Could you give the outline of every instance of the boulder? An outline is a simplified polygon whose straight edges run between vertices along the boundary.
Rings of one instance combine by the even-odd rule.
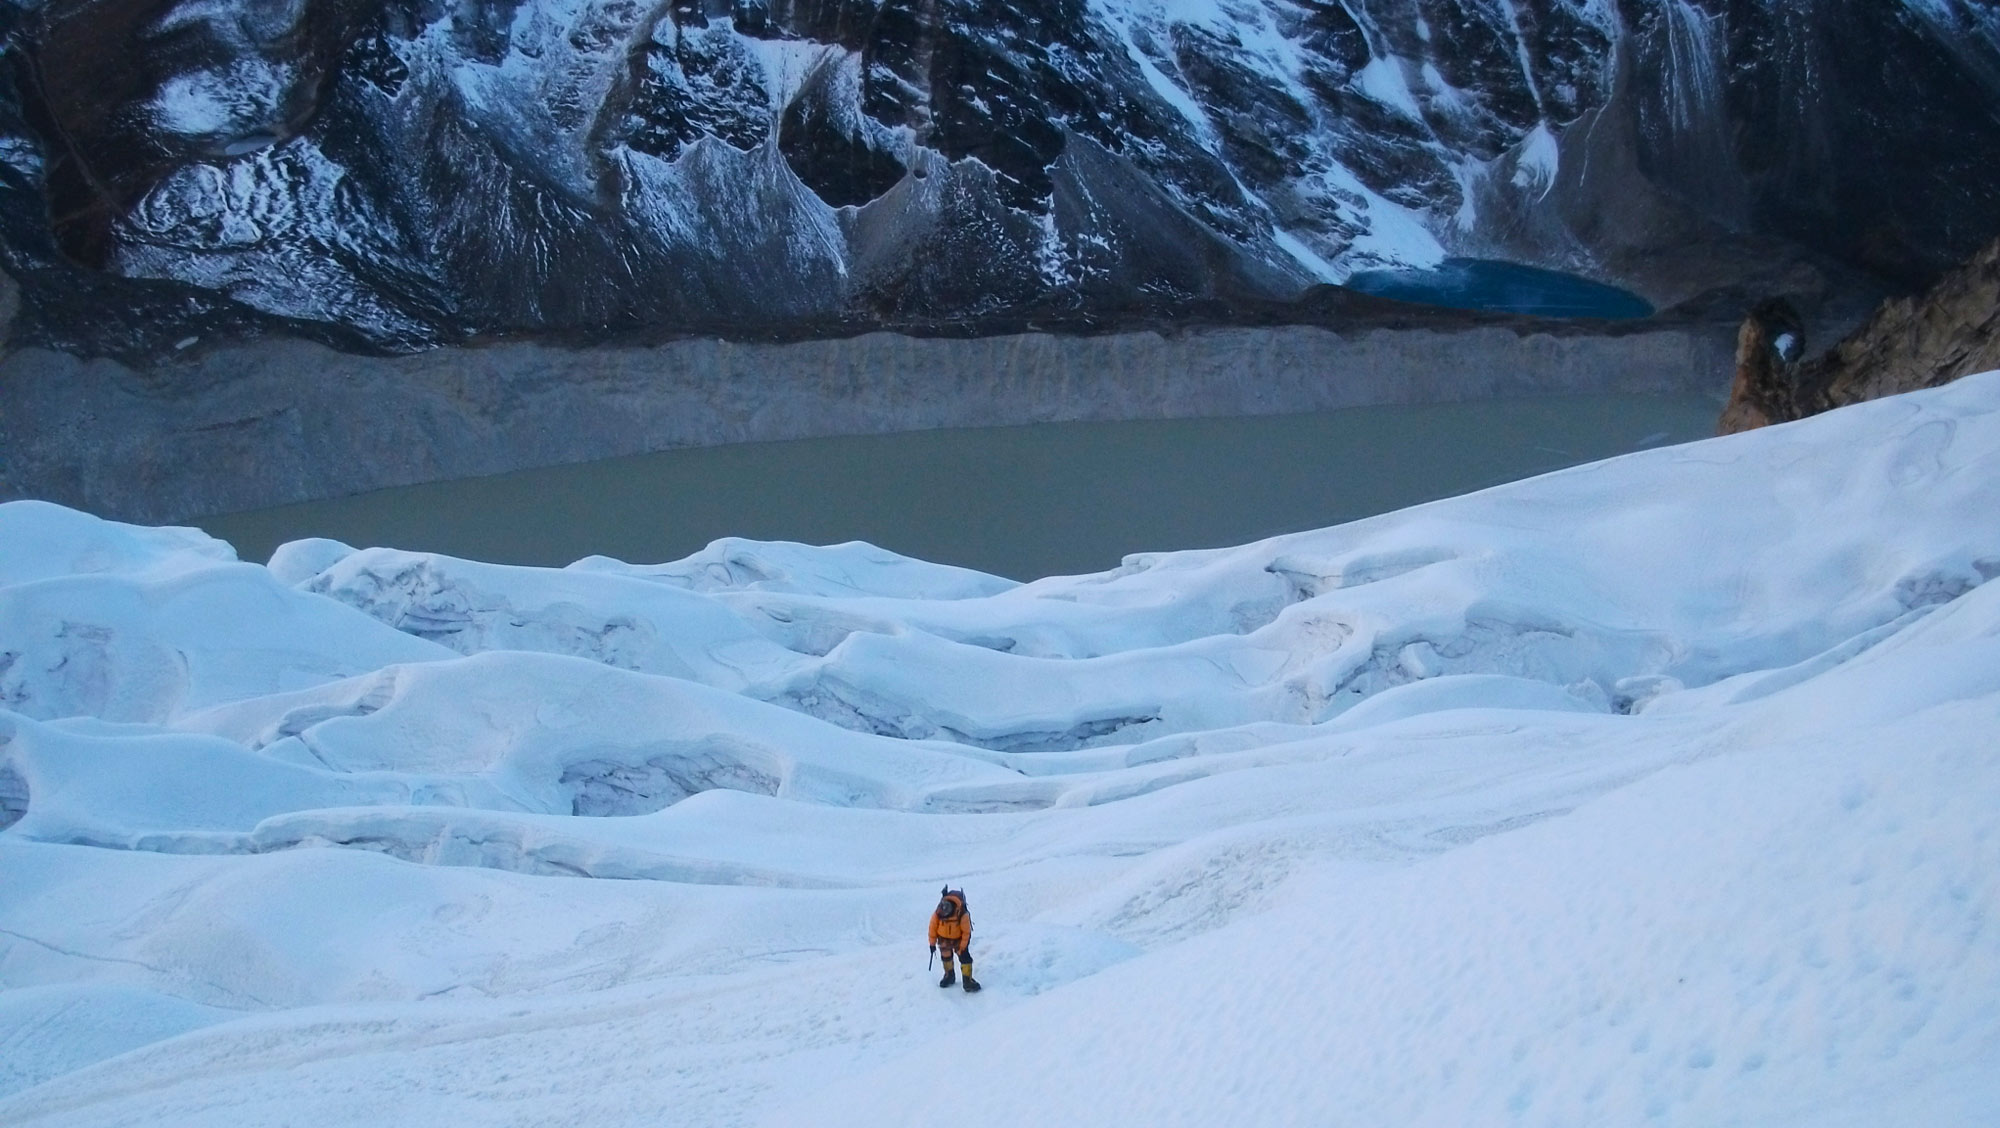
[[[1832,408],[1944,384],[1964,376],[2000,368],[2000,241],[1996,241],[1920,296],[1893,299],[1883,304],[1869,321],[1825,353],[1801,364],[1782,360],[1773,344],[1787,331],[1779,303],[1762,303],[1747,317],[1739,335],[1736,379],[1718,431],[1725,434],[1804,417]]]

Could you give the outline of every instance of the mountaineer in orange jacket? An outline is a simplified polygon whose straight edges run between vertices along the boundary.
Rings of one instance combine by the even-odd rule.
[[[963,989],[968,993],[979,991],[982,986],[972,977],[973,963],[970,948],[972,926],[963,891],[947,887],[941,891],[941,899],[929,922],[930,948],[942,955],[944,974],[938,986],[946,989],[955,983],[953,961],[955,954],[963,973]]]

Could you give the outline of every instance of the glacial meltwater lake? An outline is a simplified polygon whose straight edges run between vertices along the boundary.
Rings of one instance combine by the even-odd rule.
[[[1352,276],[1346,286],[1375,296],[1459,309],[1507,312],[1544,317],[1620,320],[1646,317],[1655,311],[1649,302],[1629,291],[1574,275],[1502,261],[1450,257],[1434,270],[1367,271]]]
[[[964,429],[697,448],[384,490],[351,497],[215,517],[193,522],[234,544],[244,559],[263,560],[284,541],[314,536],[509,563],[560,565],[593,553],[642,563],[677,559],[724,535],[825,544],[860,539],[909,555],[1021,579],[1107,570],[1127,553],[1240,544],[1276,534],[1332,525],[1601,458],[1711,436],[1721,403],[1713,396],[1588,395],[1359,408],[1317,414]]]

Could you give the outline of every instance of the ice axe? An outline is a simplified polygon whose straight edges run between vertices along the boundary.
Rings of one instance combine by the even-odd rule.
[[[927,957],[927,972],[931,970],[935,957],[935,942],[929,945],[929,954]],[[949,892],[949,886],[947,883],[941,890],[940,897],[942,898],[945,894]]]

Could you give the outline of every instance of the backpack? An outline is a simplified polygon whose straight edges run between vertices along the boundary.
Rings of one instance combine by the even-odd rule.
[[[940,920],[956,919],[961,916],[969,916],[969,904],[962,889],[954,890],[947,885],[941,889],[939,906],[936,914]],[[950,898],[954,896],[957,900],[957,904],[949,914],[945,911],[951,904]]]

